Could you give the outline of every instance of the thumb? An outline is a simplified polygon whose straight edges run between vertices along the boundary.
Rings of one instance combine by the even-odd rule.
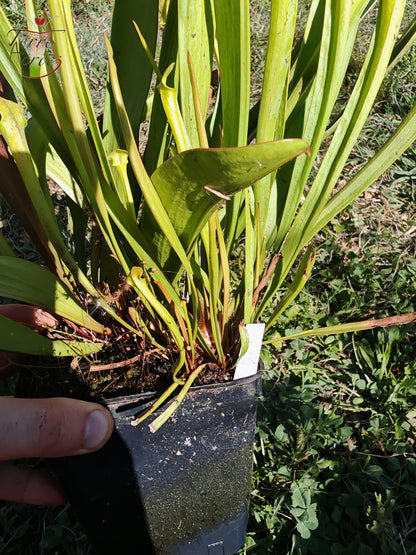
[[[42,399],[18,399],[10,397],[0,397],[0,460],[8,460],[16,458],[37,457],[56,457],[82,454],[96,450],[103,446],[111,435],[113,424],[110,413],[103,407],[94,403],[64,398]]]

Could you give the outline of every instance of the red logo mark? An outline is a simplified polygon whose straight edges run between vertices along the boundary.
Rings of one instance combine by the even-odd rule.
[[[45,20],[45,18],[42,18],[40,21],[38,17],[36,17],[35,20],[36,24],[40,26],[44,24]]]

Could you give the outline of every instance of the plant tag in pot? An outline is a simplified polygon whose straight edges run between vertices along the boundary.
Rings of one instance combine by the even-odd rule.
[[[246,329],[248,337],[248,346],[247,350],[237,363],[234,378],[235,380],[251,376],[257,373],[265,327],[265,323],[257,323],[255,324],[247,324]]]

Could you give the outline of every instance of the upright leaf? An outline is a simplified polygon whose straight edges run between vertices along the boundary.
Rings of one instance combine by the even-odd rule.
[[[178,0],[178,59],[180,102],[182,116],[193,148],[200,146],[198,136],[193,100],[191,80],[188,65],[188,52],[191,57],[194,66],[195,80],[201,104],[204,122],[206,117],[210,87],[213,40],[213,27],[209,0]]]
[[[260,142],[282,139],[284,135],[286,116],[287,92],[292,51],[296,25],[297,4],[288,0],[272,0],[271,7],[269,38],[264,74],[263,86],[259,110],[256,140]],[[254,188],[256,205],[259,204],[260,232],[261,236],[266,235],[267,238],[272,234],[275,228],[277,213],[271,201],[272,188],[277,186],[274,182],[275,174],[274,172],[257,183]]]
[[[111,42],[114,59],[118,72],[120,86],[126,109],[135,137],[138,138],[138,130],[142,112],[146,101],[152,74],[152,69],[133,24],[134,20],[140,28],[150,49],[154,54],[156,43],[158,24],[158,2],[146,0],[114,0],[111,34]],[[110,83],[108,82],[103,119],[103,129],[104,143],[107,153],[125,146],[114,100],[111,91]]]

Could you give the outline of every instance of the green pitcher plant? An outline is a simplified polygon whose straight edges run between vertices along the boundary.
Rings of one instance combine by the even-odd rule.
[[[172,367],[171,384],[141,420],[175,393],[175,402],[151,427],[156,431],[178,405],[194,381],[209,366],[221,371],[232,370],[247,344],[246,323],[265,322],[265,342],[276,343],[288,339],[278,320],[306,283],[314,263],[313,237],[370,185],[416,140],[416,104],[378,153],[347,181],[343,169],[366,121],[385,75],[413,44],[416,36],[416,20],[404,30],[401,25],[406,0],[311,0],[307,21],[299,34],[296,0],[272,0],[268,45],[261,94],[253,100],[250,88],[250,0],[114,0],[111,35],[105,38],[108,55],[107,86],[103,113],[97,115],[78,48],[69,0],[25,1],[27,23],[17,30],[0,7],[0,191],[38,249],[40,263],[19,258],[5,236],[0,234],[0,297],[33,306],[53,315],[58,325],[40,332],[0,315],[0,349],[31,354],[92,360],[126,341],[134,345],[132,361],[157,351]],[[349,65],[361,20],[370,8],[378,12],[370,47],[347,103],[334,122],[334,108]],[[342,332],[398,323],[396,318],[344,324],[326,329],[304,330],[303,335]],[[60,189],[68,215],[69,239],[58,222],[49,188],[51,181]],[[398,317],[401,322],[414,321],[414,313]],[[213,73],[219,75],[218,87],[210,86]]]

